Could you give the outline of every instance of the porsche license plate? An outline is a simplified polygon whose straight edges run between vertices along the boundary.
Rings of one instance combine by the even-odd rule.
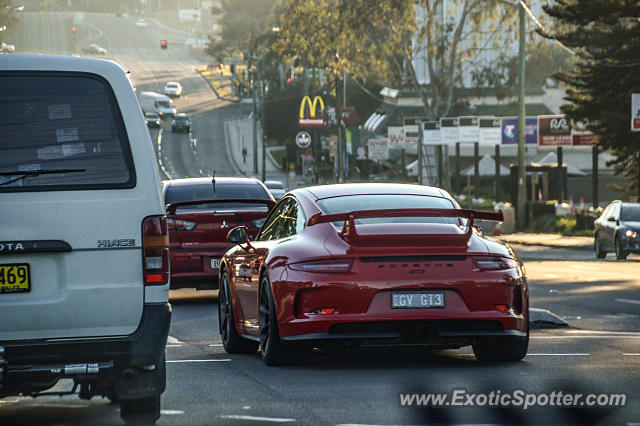
[[[30,273],[28,264],[0,264],[0,293],[7,293],[26,292],[30,291]]]
[[[211,269],[219,269],[220,264],[220,260],[218,259],[211,259],[210,261],[210,265]]]
[[[443,292],[395,292],[391,294],[391,307],[394,309],[404,309],[427,308],[443,308],[445,305],[445,297]]]

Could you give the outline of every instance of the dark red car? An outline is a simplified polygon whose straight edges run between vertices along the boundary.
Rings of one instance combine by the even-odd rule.
[[[165,182],[163,193],[167,209],[170,246],[170,288],[194,287],[198,289],[218,289],[218,269],[221,257],[233,245],[225,239],[230,229],[243,224],[246,228],[251,239],[256,236],[268,213],[275,204],[275,201],[265,186],[258,179],[242,178],[196,178],[178,179]]]
[[[263,360],[270,365],[284,362],[296,350],[330,343],[421,344],[438,348],[457,348],[471,344],[478,360],[503,361],[521,360],[527,353],[529,331],[529,302],[527,282],[522,265],[510,247],[484,235],[472,225],[474,219],[501,221],[502,213],[463,210],[446,191],[431,187],[395,184],[347,184],[296,189],[284,197],[270,213],[257,238],[247,237],[252,231],[239,226],[229,233],[229,240],[238,244],[224,255],[220,269],[219,321],[224,348],[231,353],[261,351]]]

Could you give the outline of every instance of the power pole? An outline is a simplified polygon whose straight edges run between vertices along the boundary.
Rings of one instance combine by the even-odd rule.
[[[261,178],[262,182],[266,182],[266,145],[265,122],[264,116],[265,104],[264,77],[263,76],[263,63],[264,51],[261,52],[259,67],[260,91],[260,97],[261,101],[260,105],[261,115],[262,145],[262,167]]]
[[[526,202],[526,147],[525,143],[526,127],[525,94],[525,55],[526,17],[523,3],[518,3],[519,19],[519,43],[518,66],[518,145],[517,159],[518,167],[517,212],[517,226],[520,230],[524,229],[526,214],[525,210]]]

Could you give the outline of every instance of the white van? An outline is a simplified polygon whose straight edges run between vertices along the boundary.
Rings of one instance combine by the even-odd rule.
[[[165,208],[161,197],[159,176],[150,137],[131,85],[123,69],[113,62],[95,59],[40,55],[6,55],[0,59],[0,232],[0,397],[19,395],[38,396],[62,379],[71,379],[81,399],[101,395],[120,403],[121,416],[127,421],[155,422],[160,414],[160,396],[165,388],[165,347],[170,324],[168,242]]]
[[[175,116],[176,112],[173,102],[168,96],[153,92],[141,92],[139,96],[139,103],[144,113],[151,112],[158,113],[163,119],[168,118],[172,118]]]

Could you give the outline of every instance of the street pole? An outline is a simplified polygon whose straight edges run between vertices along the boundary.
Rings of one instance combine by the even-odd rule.
[[[423,149],[424,131],[423,126],[422,119],[419,119],[418,122],[419,127],[417,152],[418,156],[418,184],[423,186],[423,175],[422,171],[423,167]]]
[[[256,88],[252,77],[251,81],[251,85],[253,102],[253,160],[253,171],[257,176],[258,170],[258,144],[257,137],[258,139],[257,118],[257,105]]]
[[[517,213],[517,226],[521,231],[524,227],[526,214],[525,210],[526,202],[526,163],[525,148],[526,122],[525,99],[525,53],[526,19],[525,10],[522,4],[518,3],[519,17],[519,43],[518,66],[518,147],[517,157],[518,169]]]
[[[263,63],[264,51],[262,51],[260,58],[259,70],[260,88],[260,95],[261,101],[260,105],[261,115],[262,142],[262,169],[261,178],[262,182],[266,182],[266,141],[264,112],[265,102],[264,84],[263,75]]]

